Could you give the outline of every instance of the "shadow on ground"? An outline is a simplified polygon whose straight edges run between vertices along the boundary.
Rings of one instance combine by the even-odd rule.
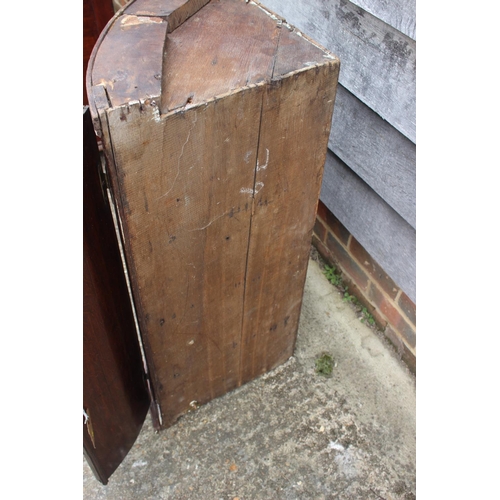
[[[361,322],[353,308],[342,300],[342,295],[326,280],[317,262],[310,259],[295,355],[279,368],[183,417],[175,426],[155,434],[148,417],[136,444],[105,487],[98,483],[84,459],[83,483],[84,499],[142,500],[181,499],[227,500],[322,499],[415,499],[415,380],[390,347],[371,329]],[[335,362],[329,378],[315,372],[315,360],[324,353],[329,353]]]

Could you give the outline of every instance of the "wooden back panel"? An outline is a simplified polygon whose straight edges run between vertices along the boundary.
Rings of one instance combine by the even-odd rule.
[[[94,115],[101,131],[122,225],[138,316],[157,401],[161,409],[161,427],[170,426],[182,414],[242,384],[286,360],[293,353],[310,244],[327,145],[340,61],[257,3],[240,0],[211,1],[170,32],[163,14],[169,7],[163,2],[161,11],[145,8],[142,0],[140,13],[150,16],[144,23],[122,16],[115,19],[94,56],[94,71],[88,74],[94,100]],[[136,36],[125,23],[142,32],[136,51],[123,47],[132,47]],[[143,77],[160,71],[162,75],[152,87]],[[112,76],[121,68],[129,76],[123,83]],[[147,46],[154,47],[145,60]]]

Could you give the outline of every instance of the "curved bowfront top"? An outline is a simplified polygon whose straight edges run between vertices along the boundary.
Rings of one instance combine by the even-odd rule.
[[[339,63],[336,57],[291,26],[283,19],[252,0],[135,0],[116,13],[101,35],[93,51],[87,75],[87,89],[91,106],[95,107],[97,91],[101,95],[104,88],[108,107],[116,107],[131,103],[155,100],[161,114],[198,105],[241,88],[281,79],[288,74],[332,62]]]

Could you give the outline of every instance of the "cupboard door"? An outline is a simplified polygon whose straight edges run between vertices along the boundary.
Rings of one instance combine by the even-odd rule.
[[[149,400],[140,348],[135,328],[134,318],[123,270],[118,243],[110,210],[105,197],[106,191],[101,182],[100,169],[100,158],[92,122],[88,108],[84,108],[83,122],[84,148],[83,182],[84,186],[83,255],[83,414],[83,439],[85,457],[96,476],[104,485],[131,448],[143,425],[149,406]]]

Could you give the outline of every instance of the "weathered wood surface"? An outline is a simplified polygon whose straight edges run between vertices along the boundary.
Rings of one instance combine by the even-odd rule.
[[[325,168],[324,177],[321,193],[321,200],[349,230],[360,243],[412,300],[416,303],[416,231],[383,200],[359,177],[332,153],[328,152]]]
[[[99,44],[99,57],[92,56],[88,87],[104,86],[110,106],[115,107],[138,100],[147,96],[152,99],[158,99],[161,94],[161,80],[164,45],[168,24],[164,19],[154,16],[140,18],[136,16],[123,15],[113,18]],[[138,60],[142,62],[139,72]]]
[[[415,229],[416,227],[416,148],[414,144],[395,129],[343,87],[338,85],[335,109],[329,143],[329,148],[358,175]]]
[[[374,16],[383,21],[414,40],[416,40],[416,0],[352,0],[352,3],[360,7]]]
[[[201,404],[237,386],[245,272],[245,254],[247,250],[251,208],[247,193],[241,191],[242,187],[253,186],[262,93],[262,88],[258,87],[171,116],[156,123],[150,110],[141,111],[140,105],[132,105],[126,110],[119,108],[108,111],[109,118],[123,220],[141,327],[149,356],[150,370],[153,374],[164,425],[169,426],[181,415],[191,409],[190,404],[194,400]]]
[[[190,17],[200,10],[203,6],[207,4],[209,0],[136,0],[125,7],[124,14],[142,17],[160,17],[168,22],[168,33],[172,32]]]
[[[83,197],[84,201],[83,216],[83,408],[87,416],[83,426],[84,451],[90,466],[100,481],[105,484],[132,446],[140,431],[149,407],[149,398],[144,379],[144,371],[131,307],[113,222],[99,174],[101,163],[88,107],[84,113]]]
[[[339,64],[336,58],[259,5],[243,0],[212,1],[171,32],[163,31],[166,38],[159,98],[143,95],[130,85],[119,90],[108,75],[125,66],[139,75],[159,63],[154,50],[153,62],[142,62],[142,49],[128,54],[134,61],[113,60],[112,45],[103,43],[94,58],[99,75],[88,76],[110,170],[125,238],[128,264],[155,395],[161,408],[162,426],[167,427],[186,411],[226,392],[286,360],[293,352],[310,242],[330,128]],[[109,30],[109,37],[130,35],[130,29]],[[160,23],[140,23],[154,30]],[[113,22],[120,27],[120,17]]]
[[[253,201],[245,296],[241,357],[241,384],[279,365],[293,354],[305,280],[311,240],[326,154],[325,145],[329,135],[331,110],[335,95],[335,86],[331,84],[337,77],[338,68],[327,64],[317,70],[296,74],[266,88],[264,97]]]
[[[396,29],[391,27],[347,0],[301,0],[283,2],[279,0],[267,0],[266,5],[340,57],[342,68],[339,81],[342,85],[414,143],[416,143],[416,42]]]
[[[166,44],[166,56],[164,62],[161,113],[166,113],[177,108],[196,105],[232,90],[263,81],[272,73],[278,37],[281,30],[270,16],[266,16],[258,9],[248,9],[243,19],[240,2],[211,2],[196,15],[168,36]],[[211,38],[207,40],[207,33],[211,33]]]

